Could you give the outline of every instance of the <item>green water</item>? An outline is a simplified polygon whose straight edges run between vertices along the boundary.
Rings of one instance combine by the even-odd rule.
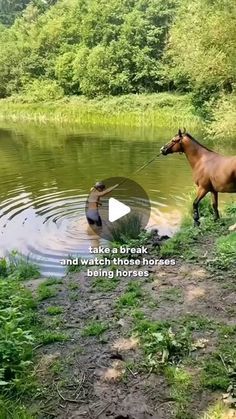
[[[102,128],[90,127],[41,127],[24,124],[7,126],[2,124],[0,133],[0,256],[8,254],[12,249],[16,249],[40,265],[44,274],[61,275],[63,269],[59,261],[68,255],[88,255],[88,245],[99,245],[99,239],[90,234],[84,214],[85,203],[89,190],[95,181],[114,176],[127,176],[139,183],[149,195],[152,206],[150,225],[158,227],[161,234],[172,234],[178,227],[182,216],[188,206],[188,194],[193,188],[191,171],[185,156],[177,154],[166,157],[162,156],[135,176],[131,174],[160,151],[160,147],[174,135],[173,131],[153,129]],[[225,154],[235,153],[236,147],[229,145],[224,150]],[[221,203],[231,197],[224,195],[221,198]],[[201,134],[191,133],[201,140]]]

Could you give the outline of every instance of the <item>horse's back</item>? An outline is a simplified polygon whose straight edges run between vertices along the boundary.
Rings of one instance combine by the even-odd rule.
[[[236,192],[236,156],[228,157],[223,156],[215,154],[206,162],[206,167],[209,174],[209,179],[211,183],[213,190],[219,192]]]

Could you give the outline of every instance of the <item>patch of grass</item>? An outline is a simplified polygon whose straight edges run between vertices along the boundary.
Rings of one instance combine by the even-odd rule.
[[[64,368],[64,366],[61,360],[59,359],[58,359],[53,362],[53,363],[50,367],[51,371],[56,375],[58,375],[63,372]]]
[[[57,290],[55,286],[48,286],[48,283],[44,283],[40,284],[37,290],[38,301],[43,301],[50,298],[55,297],[57,293]]]
[[[188,329],[180,326],[179,330],[173,331],[169,322],[154,322],[147,320],[141,320],[136,323],[134,330],[140,339],[145,356],[145,362],[148,368],[157,369],[162,365],[169,363],[178,363],[182,357],[189,355],[192,345],[191,335]]]
[[[100,336],[108,329],[108,325],[99,321],[95,321],[95,320],[91,322],[85,327],[84,328],[82,332],[82,336],[86,337],[91,336]]]
[[[133,319],[138,320],[143,320],[145,318],[145,314],[143,313],[144,312],[138,309],[134,309],[131,313],[131,317],[132,315]]]
[[[227,270],[231,268],[236,267],[236,232],[232,233],[222,237],[218,238],[215,244],[215,259],[211,262],[211,266],[214,268],[223,270]]]
[[[17,380],[26,374],[28,369],[31,364],[32,354],[32,348],[35,338],[31,329],[34,325],[35,321],[35,303],[30,292],[23,287],[18,280],[7,279],[0,279],[0,386],[9,388],[16,385]]]
[[[219,340],[218,345],[214,353],[205,358],[203,362],[203,369],[201,378],[203,387],[212,389],[213,390],[217,390],[226,391],[231,383],[233,388],[236,384],[236,346],[235,348],[236,331],[234,326],[222,325],[218,325],[219,333]]]
[[[128,284],[127,290],[124,294],[120,296],[116,303],[117,308],[119,309],[133,307],[137,307],[140,303],[140,301],[143,296],[140,283],[133,281]]]
[[[232,203],[226,204],[225,209],[225,214],[231,217],[235,217],[236,215],[236,203],[234,202],[230,202]]]
[[[62,284],[63,282],[63,280],[61,279],[56,278],[52,277],[53,278],[47,278],[43,283],[45,286],[50,287],[50,286],[55,285]]]
[[[138,127],[143,126],[174,127],[179,126],[179,121],[190,129],[199,128],[200,123],[200,119],[197,115],[192,104],[190,95],[185,95],[165,93],[158,93],[156,94],[133,94],[111,97],[99,98],[90,100],[83,96],[67,98],[53,102],[37,103],[23,103],[26,99],[18,97],[18,103],[10,99],[0,101],[0,119],[8,121],[31,121],[39,123],[52,122],[56,123],[93,124],[106,126],[111,125],[118,125]]]
[[[64,333],[56,333],[51,331],[47,331],[42,333],[39,335],[39,342],[44,345],[45,345],[57,342],[64,342],[69,340],[69,336]]]
[[[221,360],[218,356],[219,355],[214,355],[205,360],[204,365],[204,369],[202,375],[202,386],[206,388],[210,388],[212,390],[219,390],[226,391],[230,383],[230,379],[226,370]]]
[[[30,279],[37,278],[41,275],[40,274],[38,267],[34,264],[30,263],[29,260],[24,259],[17,251],[12,251],[10,255],[9,256],[9,262],[7,268],[7,272],[9,276],[15,276],[13,277],[19,280],[25,280]]]
[[[69,297],[70,301],[73,301],[74,302],[79,300],[79,296],[77,291],[74,290],[69,292]]]
[[[218,402],[213,406],[209,407],[209,409],[204,413],[203,414],[200,419],[233,419],[232,413],[232,409],[230,413],[230,408],[227,406],[222,402]]]
[[[7,276],[7,262],[6,258],[0,258],[0,277],[4,278],[5,277]]]
[[[68,289],[72,291],[77,290],[79,288],[79,284],[73,281],[70,281],[68,284]]]
[[[80,258],[73,258],[73,256],[69,255],[67,259],[68,263],[67,268],[67,273],[73,273],[80,272],[82,271],[84,267],[81,265]]]
[[[3,419],[37,419],[38,414],[37,416],[36,412],[29,412],[33,409],[30,409],[27,405],[27,407],[22,403],[18,401],[19,402],[15,402],[12,398],[10,399],[5,398],[7,397],[0,397],[0,418]]]
[[[116,222],[110,230],[111,238],[112,241],[119,244],[127,244],[130,240],[134,239],[138,239],[138,238],[142,231],[142,217],[136,214],[131,214]]]
[[[161,247],[160,252],[160,256],[163,258],[170,257],[174,257],[181,256],[186,259],[190,259],[193,254],[193,248],[197,243],[198,239],[201,234],[201,230],[193,227],[189,225],[182,227],[173,237],[165,241]]]
[[[179,288],[175,287],[171,288],[169,288],[165,290],[161,293],[160,298],[169,301],[174,301],[172,302],[178,301],[180,300],[182,296],[182,292]]]
[[[184,367],[174,366],[167,366],[164,371],[165,375],[170,386],[171,387],[170,392],[171,396],[175,401],[175,419],[191,419],[191,413],[188,408],[191,400],[191,395],[190,390],[192,386],[192,378],[188,371]]]
[[[92,286],[96,291],[103,292],[107,292],[112,291],[116,289],[119,283],[119,279],[115,278],[110,279],[101,277],[102,278],[97,278],[93,281]]]
[[[52,316],[62,314],[63,312],[63,308],[58,306],[50,306],[49,308],[48,306],[46,310],[47,314],[48,314]]]
[[[214,330],[216,329],[216,325],[213,320],[210,319],[201,315],[187,314],[181,318],[181,324],[186,327],[191,331],[195,331],[204,330],[202,331],[210,330]]]

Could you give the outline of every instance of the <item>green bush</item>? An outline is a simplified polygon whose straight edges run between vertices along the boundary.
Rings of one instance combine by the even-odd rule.
[[[24,280],[36,278],[40,276],[40,273],[38,267],[22,257],[17,251],[12,251],[10,255],[9,256],[9,261],[7,269],[8,275],[20,280]]]
[[[134,214],[130,215],[118,221],[114,225],[110,230],[111,238],[113,242],[121,244],[128,244],[126,243],[133,239],[138,239],[139,236],[142,232],[142,219],[140,215]]]
[[[25,85],[20,93],[20,97],[23,95],[22,101],[31,103],[38,102],[44,102],[56,100],[61,99],[64,95],[63,87],[62,89],[55,80],[46,80],[36,79],[31,81]]]
[[[30,330],[35,319],[33,310],[34,308],[34,303],[31,294],[21,286],[20,282],[8,278],[0,280],[0,386],[6,387],[13,386],[17,383],[17,380],[27,373],[32,356],[32,347],[34,340],[33,334]]]
[[[7,262],[5,258],[0,258],[0,277],[6,277],[7,275]]]
[[[235,139],[236,125],[236,93],[229,95],[223,94],[214,107],[212,113],[212,121],[207,129],[208,136],[220,141],[225,140],[225,138],[233,140]]]

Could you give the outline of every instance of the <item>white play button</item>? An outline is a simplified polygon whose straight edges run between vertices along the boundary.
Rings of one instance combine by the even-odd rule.
[[[109,206],[108,217],[110,222],[113,222],[121,218],[129,213],[130,213],[131,209],[130,207],[124,204],[118,200],[113,198],[110,198],[109,201]]]

